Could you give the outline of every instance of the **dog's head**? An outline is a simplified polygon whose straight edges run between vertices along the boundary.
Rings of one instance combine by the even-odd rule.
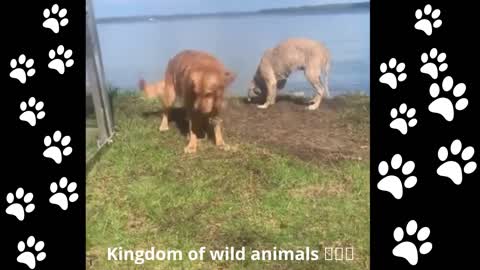
[[[164,91],[165,83],[164,79],[154,83],[147,83],[143,78],[139,80],[139,88],[142,92],[143,96],[144,97],[148,99],[156,98],[159,97]]]
[[[260,76],[254,75],[256,76],[252,79],[248,88],[247,97],[248,101],[251,102],[253,98],[254,99],[263,97],[266,93],[266,86],[265,88],[263,81],[258,77]]]
[[[261,91],[259,87],[256,84],[254,80],[252,80],[248,88],[247,97],[249,102],[251,102],[253,98],[254,98],[258,97],[261,93]]]
[[[194,86],[195,97],[193,105],[193,109],[203,114],[207,114],[216,113],[220,112],[224,106],[224,97],[225,89],[235,80],[236,76],[233,72],[229,71],[225,71],[221,72],[213,72],[199,73],[192,74],[192,80],[194,81],[195,87]]]

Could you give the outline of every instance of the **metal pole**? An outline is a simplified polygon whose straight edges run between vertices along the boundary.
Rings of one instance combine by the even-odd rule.
[[[92,50],[91,51],[97,75],[100,92],[100,97],[104,115],[105,119],[106,131],[107,138],[114,134],[112,111],[111,113],[112,109],[105,81],[104,70],[102,60],[98,34],[96,30],[96,24],[94,12],[93,7],[91,0],[87,0],[87,31],[89,32]]]
[[[86,71],[87,79],[92,81],[88,85],[93,86],[89,89],[86,90],[91,92],[97,123],[99,130],[99,137],[97,141],[97,145],[102,144],[109,136],[105,119],[105,113],[100,94],[101,89],[99,80],[98,79],[98,74],[96,65],[95,65],[91,38],[90,31],[87,31],[86,36]]]

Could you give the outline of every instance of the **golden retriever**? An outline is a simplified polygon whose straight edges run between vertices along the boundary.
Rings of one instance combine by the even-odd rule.
[[[229,71],[220,61],[213,56],[205,52],[190,50],[186,50],[177,54],[169,61],[165,75],[164,80],[152,84],[148,84],[143,80],[140,81],[140,87],[147,98],[160,98],[164,108],[160,127],[160,131],[168,130],[168,114],[174,103],[178,99],[182,100],[189,126],[189,140],[188,145],[184,148],[185,153],[196,153],[198,142],[198,135],[206,119],[213,127],[215,139],[215,144],[222,149],[228,149],[228,145],[224,142],[221,129],[222,120],[220,114],[224,105],[224,94],[227,88],[234,80],[236,76],[233,72]]]

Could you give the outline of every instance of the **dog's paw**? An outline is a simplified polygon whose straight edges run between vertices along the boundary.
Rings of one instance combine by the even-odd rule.
[[[159,131],[168,131],[169,130],[169,126],[167,125],[162,125],[159,127]]]
[[[313,103],[315,104],[312,104],[306,107],[306,110],[308,110],[312,111],[318,109],[318,108],[320,104],[318,103],[319,104]]]
[[[192,154],[196,153],[197,147],[192,145],[189,145],[184,148],[184,153],[187,154]]]
[[[257,108],[261,109],[265,109],[269,107],[269,104],[267,103],[261,105],[257,105]]]
[[[312,98],[311,98],[305,101],[304,104],[306,105],[310,105],[314,103],[316,102],[314,101],[316,101],[314,97]]]
[[[221,144],[223,145],[218,145],[218,148],[224,151],[230,151],[232,148],[227,144]]]

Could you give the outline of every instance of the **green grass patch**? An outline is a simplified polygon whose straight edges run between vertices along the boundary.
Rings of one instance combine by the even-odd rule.
[[[230,152],[224,152],[216,149],[211,142],[203,141],[197,155],[182,154],[187,139],[172,127],[166,134],[158,131],[159,119],[144,116],[143,112],[158,109],[156,104],[147,102],[136,96],[118,95],[115,99],[117,133],[111,144],[91,170],[87,178],[87,253],[89,257],[88,269],[114,269],[369,269],[369,160],[337,162],[333,165],[311,165],[287,154],[280,154],[273,149],[261,148],[247,142],[237,141],[237,150]],[[223,249],[227,246],[239,247],[244,246],[248,249],[302,249],[307,246],[320,250],[321,260],[312,262],[272,261],[268,262],[236,261],[173,261],[146,261],[142,266],[130,262],[107,261],[107,248],[120,246],[128,249],[147,249],[154,246],[160,249],[178,249],[184,252],[204,246],[208,249]],[[354,247],[354,260],[341,262],[323,261],[323,248],[328,246]],[[348,121],[364,121],[348,114]],[[365,105],[359,101],[358,109]]]

